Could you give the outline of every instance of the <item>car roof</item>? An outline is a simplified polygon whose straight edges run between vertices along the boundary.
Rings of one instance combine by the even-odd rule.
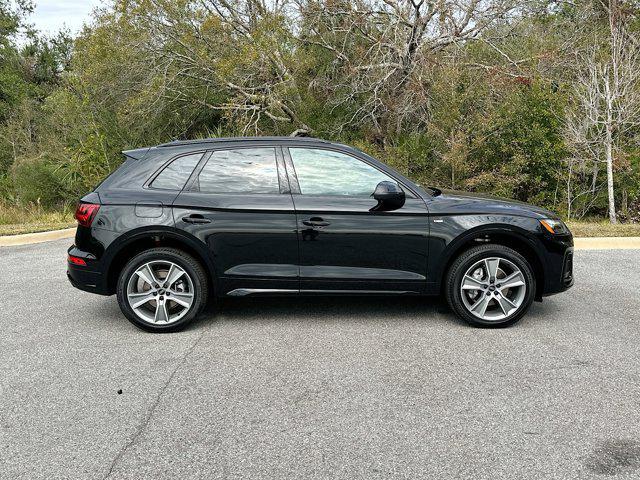
[[[133,160],[140,160],[148,157],[152,152],[163,153],[167,153],[175,151],[183,152],[193,148],[204,149],[215,148],[221,145],[227,144],[232,146],[256,144],[267,145],[281,145],[328,146],[339,147],[340,150],[351,152],[357,152],[363,155],[363,152],[348,145],[317,138],[309,137],[274,136],[254,136],[250,137],[220,137],[186,140],[176,140],[150,147],[145,147],[121,151],[124,155]]]
[[[158,147],[172,147],[186,145],[194,145],[207,143],[211,144],[230,142],[265,142],[292,143],[310,143],[329,144],[340,145],[340,144],[321,139],[309,137],[274,136],[273,136],[258,136],[254,137],[227,137],[209,138],[189,140],[176,140],[158,145]]]

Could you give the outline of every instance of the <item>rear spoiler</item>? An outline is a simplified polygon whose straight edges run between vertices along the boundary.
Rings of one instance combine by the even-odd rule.
[[[150,149],[152,147],[143,147],[145,148],[134,149],[122,151],[122,154],[126,156],[128,158],[135,160],[142,160],[146,155]]]

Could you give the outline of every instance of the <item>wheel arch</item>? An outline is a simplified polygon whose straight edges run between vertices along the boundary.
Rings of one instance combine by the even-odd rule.
[[[205,270],[210,287],[215,289],[215,271],[206,247],[196,239],[170,228],[155,228],[138,229],[131,232],[126,237],[111,245],[103,258],[107,266],[106,277],[106,288],[110,294],[115,293],[118,276],[128,261],[136,255],[143,251],[151,248],[164,247],[179,249],[190,255],[200,262]]]
[[[453,240],[442,254],[441,270],[435,275],[439,282],[440,292],[445,286],[445,278],[451,265],[460,254],[474,246],[486,244],[499,244],[510,248],[521,254],[531,264],[536,281],[536,300],[540,300],[545,284],[543,259],[538,247],[536,239],[531,237],[526,230],[510,225],[494,225],[490,227],[481,226],[471,230]]]

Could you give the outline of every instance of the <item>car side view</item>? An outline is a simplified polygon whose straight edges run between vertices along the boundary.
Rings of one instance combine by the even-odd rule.
[[[68,249],[68,278],[76,288],[103,295],[116,294],[122,312],[133,324],[148,331],[163,332],[181,330],[201,312],[211,297],[268,295],[445,295],[452,311],[472,325],[493,327],[513,324],[527,312],[533,301],[572,287],[573,235],[555,214],[527,204],[420,187],[396,171],[355,148],[318,139],[287,137],[253,137],[175,141],[154,147],[125,151],[126,161],[99,186],[80,200],[76,213],[78,224],[74,245]]]

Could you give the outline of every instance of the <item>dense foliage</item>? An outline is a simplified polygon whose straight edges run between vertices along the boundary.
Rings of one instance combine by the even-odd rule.
[[[634,1],[530,2],[491,1],[265,0],[114,0],[96,11],[77,39],[64,32],[48,39],[28,28],[29,2],[0,1],[0,204],[29,208],[32,204],[55,210],[73,202],[120,164],[120,150],[181,138],[242,135],[311,135],[350,143],[391,164],[421,184],[490,193],[538,204],[572,217],[607,215],[608,202],[606,156],[598,135],[609,132],[615,207],[622,220],[633,220],[640,208],[640,100],[640,85],[630,76],[616,101],[621,114],[607,125],[598,120],[600,104],[586,105],[589,83],[579,80],[604,64],[602,78],[607,81],[608,65],[618,58],[640,71],[634,51],[616,53],[612,25],[623,25],[629,48],[638,42],[638,6]]]

